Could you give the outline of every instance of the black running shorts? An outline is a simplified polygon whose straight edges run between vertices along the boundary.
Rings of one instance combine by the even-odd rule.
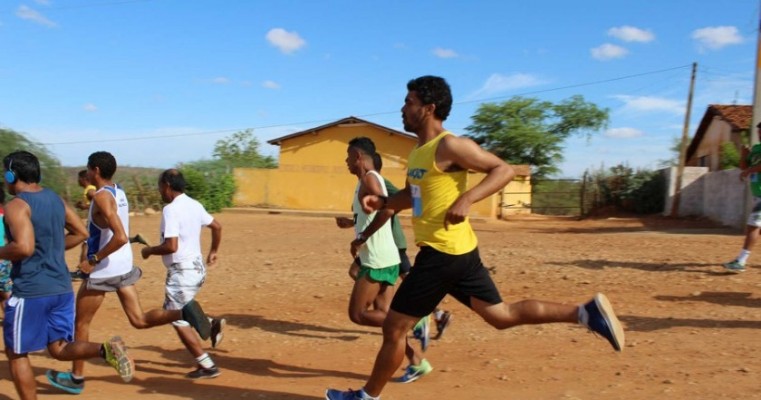
[[[415,259],[415,263],[410,272],[400,285],[390,307],[394,311],[415,317],[421,318],[433,312],[443,298],[448,294],[455,298],[466,306],[471,308],[471,296],[490,304],[501,304],[502,299],[488,271],[483,265],[477,248],[468,253],[460,255],[451,255],[440,252],[428,246],[422,246]]]

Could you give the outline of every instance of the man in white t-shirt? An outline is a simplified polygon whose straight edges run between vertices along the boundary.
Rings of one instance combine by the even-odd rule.
[[[184,193],[186,182],[181,172],[175,169],[168,169],[160,175],[158,189],[162,198],[167,204],[163,209],[161,225],[161,244],[157,246],[147,246],[142,249],[142,256],[144,260],[153,255],[161,255],[163,263],[167,268],[164,308],[168,310],[182,309],[186,304],[192,301],[204,283],[206,272],[200,241],[201,230],[205,226],[210,228],[212,233],[210,250],[206,259],[206,265],[213,266],[217,260],[217,251],[221,241],[221,224],[212,217],[201,204]],[[177,320],[173,325],[184,345],[195,358],[198,365],[197,369],[187,374],[188,379],[215,378],[221,373],[209,355],[203,349],[199,340],[187,321]],[[225,319],[211,319],[211,347],[217,347],[222,339]]]
[[[88,219],[87,259],[80,263],[79,270],[83,272],[85,277],[77,292],[76,303],[75,336],[77,340],[88,341],[90,337],[90,328],[96,313],[102,305],[107,293],[116,292],[122,307],[131,325],[138,329],[145,329],[167,324],[180,320],[188,321],[203,337],[208,338],[211,333],[211,328],[207,317],[198,303],[192,300],[179,309],[152,309],[145,312],[141,306],[136,284],[142,275],[142,271],[133,265],[133,254],[129,242],[129,203],[124,190],[112,180],[117,170],[117,163],[113,154],[103,151],[91,153],[87,162],[87,172],[89,181],[96,186],[96,191],[91,203]],[[79,394],[84,390],[85,378],[84,371],[85,365],[84,360],[74,360],[71,372],[48,370],[46,376],[50,384],[57,388],[72,394]]]

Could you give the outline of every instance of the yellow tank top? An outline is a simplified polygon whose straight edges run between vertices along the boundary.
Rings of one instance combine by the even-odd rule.
[[[457,255],[468,253],[477,247],[477,239],[467,218],[461,224],[449,225],[446,231],[444,227],[444,218],[448,210],[455,201],[467,188],[468,171],[444,172],[437,167],[435,160],[437,147],[440,141],[452,132],[445,131],[429,142],[414,149],[411,153],[409,159],[407,179],[409,184],[412,197],[413,227],[416,242],[418,246],[426,245],[446,254]]]

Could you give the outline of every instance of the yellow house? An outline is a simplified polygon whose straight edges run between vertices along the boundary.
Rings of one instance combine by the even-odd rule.
[[[407,157],[417,143],[417,136],[394,130],[356,117],[349,117],[331,123],[271,140],[267,143],[280,146],[278,169],[235,168],[234,175],[237,189],[234,198],[235,206],[254,206],[272,208],[349,212],[357,178],[349,172],[345,162],[348,142],[355,137],[363,136],[372,139],[383,161],[382,175],[400,189],[405,185],[407,165]],[[501,205],[530,204],[530,183],[526,191],[528,178],[526,173],[510,184],[505,192],[519,192],[523,194],[511,194],[515,199],[506,199],[499,193],[474,205],[471,210],[471,216],[497,218],[503,215]],[[484,175],[473,173],[468,185],[479,183]],[[511,209],[511,213],[527,211]],[[516,168],[521,172],[529,168]]]

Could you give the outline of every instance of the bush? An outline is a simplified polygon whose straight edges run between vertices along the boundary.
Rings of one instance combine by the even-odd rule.
[[[720,150],[720,169],[724,170],[728,169],[739,168],[740,164],[740,155],[734,143],[732,142],[722,142]]]
[[[208,212],[217,212],[223,208],[232,206],[232,200],[235,190],[234,180],[232,174],[220,163],[212,161],[200,161],[181,165],[179,168],[186,180],[187,184],[186,193],[191,197],[202,203]]]
[[[588,173],[588,186],[594,188],[595,192],[592,196],[596,199],[590,208],[600,208],[612,206],[619,210],[645,214],[655,213],[663,211],[666,192],[666,180],[664,175],[658,171],[644,170],[634,170],[626,165],[620,164],[607,170],[601,169]]]

